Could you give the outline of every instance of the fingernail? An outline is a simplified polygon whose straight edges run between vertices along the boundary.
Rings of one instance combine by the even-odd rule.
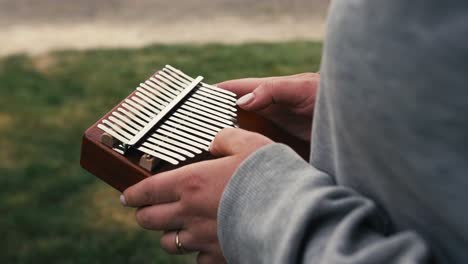
[[[122,205],[127,206],[127,204],[125,196],[122,194],[120,196],[120,201]]]
[[[237,105],[244,105],[248,104],[253,101],[253,100],[255,97],[256,96],[252,93],[247,93],[249,94],[246,94],[237,100]]]

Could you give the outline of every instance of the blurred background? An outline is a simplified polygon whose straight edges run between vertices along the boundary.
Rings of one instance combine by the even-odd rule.
[[[282,75],[319,70],[324,24],[329,0],[200,0],[196,1],[184,0],[165,1],[134,0],[0,0],[0,214],[0,263],[194,263],[194,256],[169,256],[159,248],[159,233],[143,230],[135,223],[133,210],[122,207],[119,202],[119,193],[79,167],[79,159],[82,132],[108,111],[133,90],[138,83],[166,64],[170,64],[192,75],[203,75],[207,83],[215,83],[223,80],[244,77]]]
[[[178,43],[182,42],[197,43],[215,42],[220,43],[239,43],[253,41],[265,41],[272,42],[298,39],[319,40],[323,37],[323,24],[328,0],[195,0],[162,1],[158,0],[23,0],[0,0],[0,38],[2,42],[0,49],[0,55],[15,52],[39,53],[58,48],[131,47],[139,47],[152,43]]]

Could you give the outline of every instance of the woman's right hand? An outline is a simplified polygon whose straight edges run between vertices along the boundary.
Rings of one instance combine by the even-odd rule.
[[[234,92],[240,97],[237,102],[242,109],[256,112],[278,125],[292,135],[303,140],[310,141],[313,114],[320,76],[318,73],[303,73],[295,75],[277,77],[255,78],[247,78],[227,81],[217,84],[218,87]]]

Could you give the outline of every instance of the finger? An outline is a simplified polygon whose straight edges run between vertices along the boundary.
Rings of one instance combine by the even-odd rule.
[[[237,128],[226,128],[218,132],[210,146],[210,152],[215,156],[229,156],[259,148],[259,147],[273,142],[271,140],[257,133],[252,132]]]
[[[279,80],[284,79],[284,80],[298,78],[303,78],[305,77],[310,78],[317,75],[312,73],[301,73],[299,74],[283,76],[264,77],[256,78],[246,78],[230,80],[219,83],[214,86],[216,86],[230,91],[235,93],[239,96],[242,96],[251,92],[256,88],[262,84],[266,82]]]
[[[167,203],[163,204],[139,208],[136,212],[136,219],[139,225],[143,228],[151,230],[177,230],[183,228],[183,219],[180,215],[181,209],[178,203]]]
[[[171,231],[164,233],[160,240],[160,244],[163,249],[170,254],[186,254],[192,252],[199,251],[200,249],[193,237],[188,231],[184,230],[180,230],[178,234],[178,242],[180,242],[182,246],[182,250],[177,247],[176,242],[177,231]]]
[[[125,206],[136,207],[140,207],[149,205],[173,202],[177,201],[179,197],[175,190],[178,179],[185,171],[181,168],[171,171],[165,172],[149,177],[130,187],[125,190],[121,197],[121,201]]]
[[[260,85],[251,93],[245,95],[238,100],[238,105],[245,110],[250,111],[260,111],[274,104],[281,104],[296,108],[304,107],[308,104],[312,105],[314,103],[315,93],[317,86],[316,80],[311,78],[296,78],[294,79],[291,78],[287,79],[281,79],[265,82]]]
[[[262,78],[247,78],[241,79],[231,80],[216,84],[216,86],[230,91],[235,93],[239,96],[242,96],[251,92],[260,85],[265,82],[271,80],[278,78],[279,77],[266,77]]]

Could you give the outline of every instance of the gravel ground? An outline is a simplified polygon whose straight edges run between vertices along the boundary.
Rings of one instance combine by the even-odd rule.
[[[273,42],[298,39],[319,40],[323,37],[325,15],[329,0],[179,0],[173,1],[147,0],[16,0],[0,0],[0,56],[18,53],[36,54],[58,49],[85,49],[99,47],[138,47],[153,43],[239,43],[256,41]]]

